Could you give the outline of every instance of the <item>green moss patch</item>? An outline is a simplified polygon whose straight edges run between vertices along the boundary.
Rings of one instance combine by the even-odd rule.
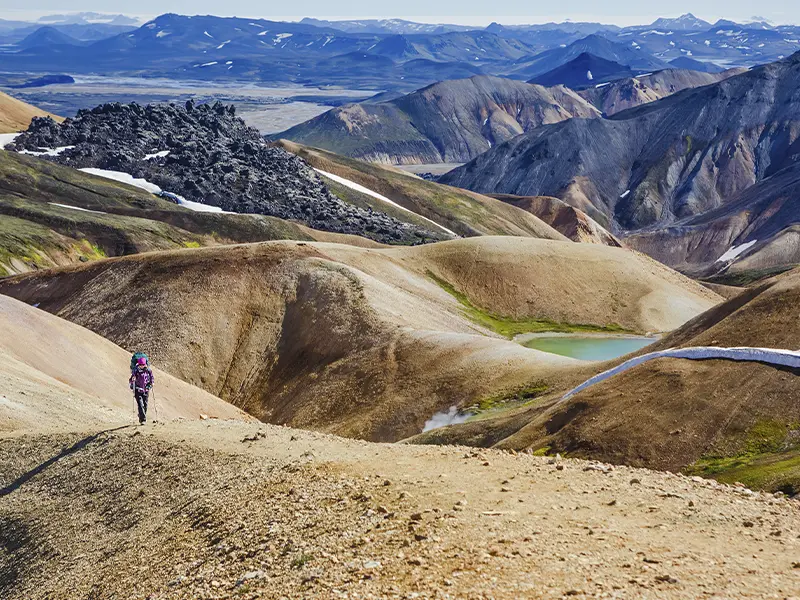
[[[769,491],[783,491],[792,495],[800,492],[800,423],[785,423],[769,420],[763,420],[755,424],[748,432],[740,447],[740,451],[734,455],[710,454],[701,458],[683,471],[688,474],[711,477],[725,483],[741,482],[753,489],[761,489]]]
[[[549,388],[547,384],[541,381],[537,381],[526,385],[517,387],[509,390],[504,390],[481,399],[475,404],[464,409],[465,412],[469,412],[477,414],[508,408],[512,406],[518,406],[530,403],[545,394]]]
[[[737,287],[745,287],[791,270],[799,265],[789,265],[787,266],[779,266],[766,269],[755,269],[723,274],[707,278],[701,280],[706,282]]]
[[[445,291],[451,295],[462,305],[464,314],[476,323],[510,339],[519,334],[526,333],[552,332],[565,333],[581,332],[604,333],[631,333],[616,324],[604,326],[582,324],[562,323],[546,320],[530,318],[524,318],[520,319],[501,315],[481,308],[474,305],[467,296],[458,290],[451,284],[430,271],[426,274]]]

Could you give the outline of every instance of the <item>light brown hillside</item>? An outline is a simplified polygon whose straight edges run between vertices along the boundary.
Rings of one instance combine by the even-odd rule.
[[[471,423],[423,436],[429,441],[479,443],[517,449],[549,447],[552,452],[567,452],[571,455],[670,470],[684,469],[762,488],[800,491],[800,372],[765,364],[716,360],[697,361],[663,358],[640,365],[583,391],[563,403],[557,393],[537,406],[508,413],[493,420]],[[745,346],[800,350],[800,329],[797,324],[800,301],[800,270],[796,270],[753,288],[704,313],[642,352],[649,352],[672,347],[707,346],[734,347]],[[603,371],[621,360],[596,368]]]
[[[13,133],[27,129],[30,122],[33,117],[38,117],[49,116],[58,121],[62,121],[64,119],[25,103],[0,91],[0,133]]]
[[[471,405],[485,397],[542,382],[554,387],[560,379],[581,377],[588,367],[570,359],[530,350],[497,335],[506,328],[526,331],[562,327],[619,327],[639,331],[671,329],[719,302],[719,296],[641,255],[617,248],[524,238],[485,237],[407,248],[366,249],[339,244],[279,242],[138,255],[2,280],[0,290],[87,327],[126,348],[145,348],[169,372],[229,401],[264,420],[376,440],[397,440],[420,432],[426,420],[439,411]]]
[[[4,382],[0,391],[0,433],[25,429],[74,429],[109,424],[125,424],[134,422],[133,397],[128,387],[130,353],[86,329],[8,297],[0,295],[0,378]],[[182,418],[199,419],[201,414],[222,418],[247,418],[239,410],[204,391],[180,381],[156,368],[154,395],[149,416],[164,419]]]

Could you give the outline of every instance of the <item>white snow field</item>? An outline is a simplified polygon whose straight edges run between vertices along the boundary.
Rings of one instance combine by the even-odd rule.
[[[719,257],[715,262],[727,262],[732,261],[756,244],[758,240],[753,240],[737,246],[733,246],[727,250],[724,254]]]

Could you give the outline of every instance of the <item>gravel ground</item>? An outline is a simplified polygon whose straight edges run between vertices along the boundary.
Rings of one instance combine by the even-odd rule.
[[[196,422],[181,421],[100,432],[17,435],[0,438],[0,596],[5,599],[68,598],[463,598],[486,599],[585,597],[654,598],[791,598],[800,596],[800,504],[790,500],[670,474],[586,462],[463,448],[375,444],[279,427],[209,420]]]

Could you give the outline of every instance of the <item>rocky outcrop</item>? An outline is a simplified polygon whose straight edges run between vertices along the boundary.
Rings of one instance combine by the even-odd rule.
[[[216,206],[231,212],[264,214],[298,221],[320,230],[359,235],[389,243],[416,243],[440,238],[442,234],[400,221],[381,212],[355,207],[332,195],[316,173],[301,158],[266,143],[257,132],[235,116],[235,108],[218,103],[195,106],[191,101],[184,106],[169,105],[105,104],[90,110],[81,110],[76,117],[59,124],[48,118],[34,119],[28,131],[16,139],[12,149],[38,150],[44,148],[72,147],[49,159],[76,168],[91,167],[128,173],[190,200]]]
[[[356,158],[388,164],[460,163],[468,161],[496,145],[542,124],[555,123],[574,117],[590,118],[599,116],[599,111],[573,91],[561,86],[549,88],[496,77],[478,76],[467,79],[445,81],[387,102],[354,104],[336,108],[275,136]]]

